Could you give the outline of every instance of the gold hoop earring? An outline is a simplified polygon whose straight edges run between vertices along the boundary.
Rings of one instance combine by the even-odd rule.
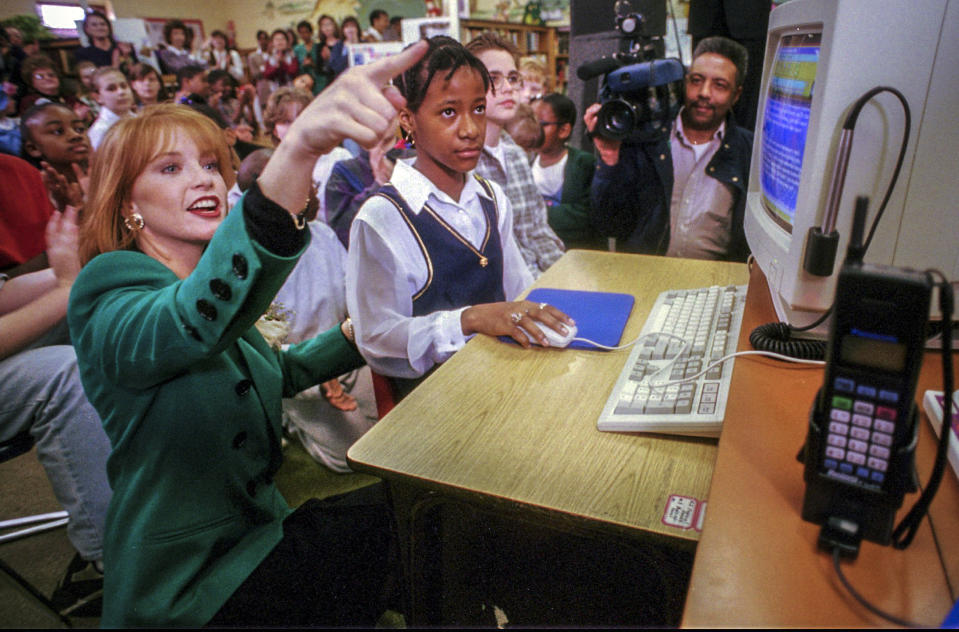
[[[145,225],[143,217],[137,212],[133,212],[130,216],[126,217],[123,222],[125,227],[131,232],[136,233],[143,229]]]

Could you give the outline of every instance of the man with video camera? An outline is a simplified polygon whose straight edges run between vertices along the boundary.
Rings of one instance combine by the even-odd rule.
[[[725,37],[712,37],[702,40],[694,51],[692,63],[684,78],[684,102],[668,133],[648,140],[613,140],[604,136],[602,126],[597,124],[601,103],[590,105],[583,118],[600,158],[591,188],[591,222],[603,235],[617,238],[619,251],[693,258],[744,261],[749,252],[742,226],[753,138],[752,132],[736,125],[730,110],[740,97],[747,68],[746,48]]]

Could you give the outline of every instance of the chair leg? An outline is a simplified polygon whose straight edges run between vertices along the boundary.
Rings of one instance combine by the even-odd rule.
[[[68,514],[64,511],[59,511],[45,514],[41,514],[8,520],[4,521],[0,521],[0,530],[3,530],[14,527],[41,522],[44,523],[38,525],[6,534],[0,535],[0,543],[11,541],[27,536],[63,526],[68,523]]]
[[[10,577],[17,585],[35,599],[54,615],[58,620],[68,628],[72,628],[71,621],[61,614],[59,612],[51,600],[40,592],[30,583],[0,558],[0,570]]]

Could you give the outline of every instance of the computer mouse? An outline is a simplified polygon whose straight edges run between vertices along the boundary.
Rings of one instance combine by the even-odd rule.
[[[575,325],[566,325],[568,332],[565,336],[541,323],[540,327],[547,339],[550,347],[561,348],[567,347],[572,340],[576,337],[578,330]],[[534,345],[538,345],[537,339],[531,337],[527,331],[523,330]]]

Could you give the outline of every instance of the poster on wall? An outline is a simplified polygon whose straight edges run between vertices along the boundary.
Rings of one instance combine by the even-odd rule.
[[[358,66],[370,63],[382,58],[388,57],[402,51],[404,47],[404,42],[392,42],[363,43],[347,45],[349,66]]]
[[[403,19],[401,23],[402,31],[402,42],[406,45],[412,44],[421,39],[426,39],[438,35],[445,35],[458,40],[460,39],[458,18],[445,16],[441,17],[410,19]]]

